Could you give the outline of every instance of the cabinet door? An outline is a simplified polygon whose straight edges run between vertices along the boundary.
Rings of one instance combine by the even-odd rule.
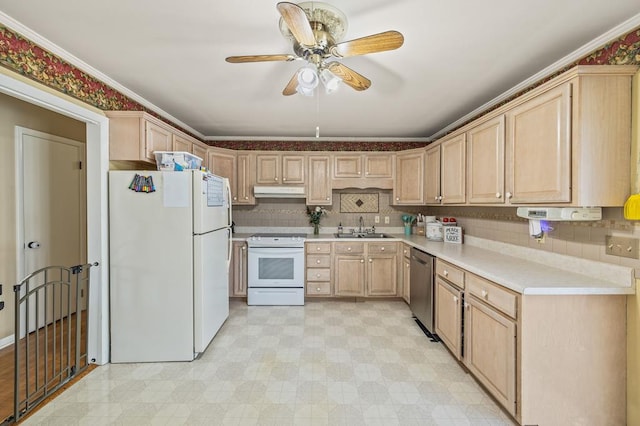
[[[425,151],[421,150],[420,151],[396,155],[396,177],[393,190],[394,204],[399,205],[420,205],[424,204],[424,171]]]
[[[232,203],[237,203],[237,181],[235,172],[236,170],[236,159],[235,155],[226,154],[215,151],[209,151],[208,156],[209,168],[213,174],[224,177],[229,179],[232,198]]]
[[[334,263],[335,267],[334,272],[334,291],[336,296],[364,296],[365,278],[365,265],[364,256],[336,255]]]
[[[282,157],[282,183],[291,184],[304,184],[305,180],[305,156],[296,156],[286,155]]]
[[[308,171],[309,175],[306,194],[307,192],[306,204],[311,205],[332,205],[332,192],[330,170],[330,156],[308,156]]]
[[[504,159],[504,116],[501,115],[474,128],[467,132],[467,184],[470,204],[481,203],[500,204],[505,202],[504,191],[504,174],[505,170]]]
[[[440,277],[436,277],[436,292],[435,299],[436,303],[435,322],[435,329],[436,333],[457,359],[461,359],[462,335],[462,291],[448,283]]]
[[[280,168],[280,155],[257,154],[256,157],[256,168],[257,172],[256,181],[259,184],[265,184],[270,185],[279,184],[281,179]]]
[[[466,158],[466,135],[463,134],[446,141],[441,144],[441,195],[443,204],[453,204],[464,203],[466,194],[465,190]]]
[[[245,242],[236,241],[233,242],[232,263],[230,277],[231,279],[230,294],[234,296],[247,296],[247,246]]]
[[[190,141],[180,136],[173,134],[172,145],[172,150],[175,151],[179,151],[192,153],[192,148],[193,144],[192,141]]]
[[[397,296],[397,255],[369,255],[367,265],[367,296]]]
[[[155,161],[154,151],[172,151],[172,134],[169,130],[147,121],[145,123],[145,157],[149,160]]]
[[[410,303],[410,260],[403,257],[402,264],[402,272],[403,294],[403,298],[406,303]]]
[[[253,187],[255,180],[255,167],[253,163],[253,158],[251,154],[238,154],[236,158],[236,176],[237,180],[236,187],[236,197],[234,197],[233,204],[243,205],[255,205],[255,198],[253,194]]]
[[[365,170],[365,178],[382,178],[393,179],[393,156],[385,154],[367,154],[364,159],[365,164],[364,168]]]
[[[516,380],[516,323],[512,320],[505,317],[470,295],[465,302],[465,317],[464,364],[475,376],[511,414],[515,414]]]
[[[506,143],[507,165],[507,197],[512,204],[552,202],[571,202],[571,156],[570,150],[571,124],[570,120],[571,108],[571,84],[567,83],[544,93],[508,111],[506,115],[507,138]]]
[[[425,172],[425,200],[426,204],[437,205],[441,204],[441,195],[440,190],[441,186],[440,177],[440,156],[441,148],[439,144],[438,145],[427,150],[425,154],[426,155]]]
[[[334,175],[333,173],[334,178],[357,178],[362,177],[362,155],[335,155],[334,158]]]
[[[200,145],[196,143],[192,143],[192,153],[203,160],[202,165],[205,167],[209,168],[209,165],[207,148]]]

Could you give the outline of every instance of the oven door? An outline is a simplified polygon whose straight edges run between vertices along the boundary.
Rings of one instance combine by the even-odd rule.
[[[249,247],[248,252],[248,288],[300,288],[304,287],[304,248],[266,247]]]

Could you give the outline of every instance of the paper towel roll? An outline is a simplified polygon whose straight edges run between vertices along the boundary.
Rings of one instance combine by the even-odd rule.
[[[533,219],[529,219],[529,232],[532,237],[539,238],[542,234],[542,229],[540,220]]]

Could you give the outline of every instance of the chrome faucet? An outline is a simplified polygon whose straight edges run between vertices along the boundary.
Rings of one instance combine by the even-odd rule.
[[[361,215],[359,218],[359,233],[363,233],[364,223],[363,217]]]

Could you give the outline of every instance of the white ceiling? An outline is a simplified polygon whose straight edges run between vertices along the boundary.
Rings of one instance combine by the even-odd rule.
[[[426,138],[640,12],[639,0],[535,0],[454,0],[331,0],[350,20],[345,41],[392,29],[402,32],[406,43],[398,50],[342,59],[344,64],[372,80],[372,88],[359,93],[344,85],[336,94],[308,98],[298,95],[286,97],[280,93],[302,62],[226,63],[225,57],[232,55],[292,53],[290,43],[279,33],[276,1],[156,0],[62,0],[0,0],[1,11],[206,137],[313,137],[318,124],[322,137],[349,138]]]

